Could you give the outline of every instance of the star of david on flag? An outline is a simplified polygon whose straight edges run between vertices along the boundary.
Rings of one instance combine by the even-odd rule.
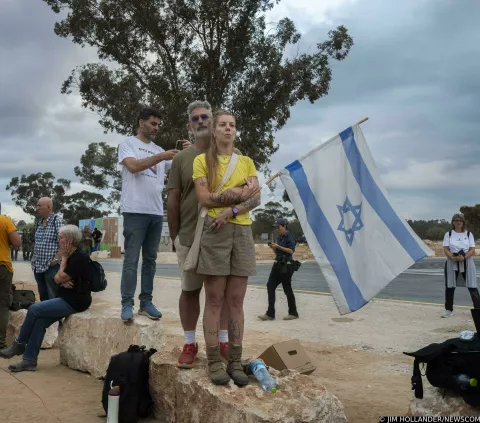
[[[364,227],[363,223],[361,219],[361,211],[362,205],[360,204],[356,206],[352,205],[347,196],[342,206],[336,205],[340,213],[341,220],[337,230],[344,232],[348,243],[351,246],[353,242],[354,236],[355,231],[358,231]],[[349,215],[349,211],[353,217],[353,223]]]
[[[313,254],[328,284],[340,314],[345,314],[358,310],[366,304],[397,276],[416,262],[434,253],[418,237],[403,218],[397,214],[380,179],[374,161],[358,123],[347,129],[287,166],[279,174],[294,208]]]

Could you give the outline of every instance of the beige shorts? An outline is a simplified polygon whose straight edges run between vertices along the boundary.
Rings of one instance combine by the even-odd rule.
[[[175,239],[174,244],[176,250],[178,262],[181,274],[181,287],[183,291],[192,291],[197,290],[202,288],[204,279],[204,275],[200,275],[192,272],[184,272],[183,267],[188,254],[190,248],[180,244],[178,235]]]
[[[252,233],[250,225],[241,225],[228,223],[217,233],[211,231],[209,227],[212,223],[212,218],[208,216],[206,218],[200,246],[200,253],[197,271],[198,274],[215,276],[227,276],[229,275],[247,277],[256,275],[256,266],[255,247]]]

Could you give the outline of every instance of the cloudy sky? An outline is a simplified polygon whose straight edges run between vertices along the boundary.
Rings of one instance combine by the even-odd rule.
[[[300,150],[305,152],[366,116],[370,119],[362,128],[390,196],[403,217],[416,219],[449,218],[462,204],[480,204],[480,75],[480,36],[477,19],[480,14],[480,2],[476,0],[405,0],[399,2],[379,0],[283,0],[269,15],[270,22],[285,16],[292,18],[302,33],[301,49],[305,51],[324,40],[328,31],[341,23],[348,28],[356,43],[347,59],[333,65],[333,79],[329,95],[312,105],[307,102],[297,104],[292,110],[292,117],[276,138],[281,148],[272,158],[271,168],[275,171],[290,163]],[[72,171],[90,142],[101,141],[117,144],[123,138],[116,134],[104,135],[96,115],[82,108],[79,96],[59,94],[61,84],[75,66],[96,60],[95,51],[84,49],[54,35],[53,28],[56,17],[42,0],[2,0],[0,18],[0,53],[3,60],[0,69],[0,195],[3,212],[17,219],[29,217],[12,203],[10,195],[4,188],[12,177],[37,172],[52,171],[56,177],[71,178],[75,192],[82,189]]]

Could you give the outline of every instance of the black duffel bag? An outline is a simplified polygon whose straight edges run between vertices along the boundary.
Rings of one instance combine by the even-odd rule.
[[[28,309],[31,305],[35,303],[36,300],[34,291],[30,290],[21,289],[17,289],[15,285],[12,284],[12,302],[9,308],[12,311],[17,311],[21,309]]]

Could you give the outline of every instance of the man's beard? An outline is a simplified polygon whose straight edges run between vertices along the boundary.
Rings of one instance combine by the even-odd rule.
[[[203,127],[199,127],[194,133],[195,140],[196,139],[207,139],[211,137],[211,131],[209,127],[205,126]]]
[[[154,134],[146,134],[146,136],[152,143],[155,139],[157,134],[156,133]]]

